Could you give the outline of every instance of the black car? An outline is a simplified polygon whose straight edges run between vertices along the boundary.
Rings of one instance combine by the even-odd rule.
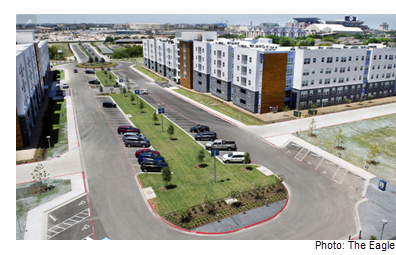
[[[111,102],[103,102],[103,107],[105,107],[116,108],[117,106],[115,103]]]
[[[190,132],[201,133],[201,132],[210,131],[209,127],[204,125],[200,125],[198,124],[197,126],[193,127],[190,128]]]
[[[214,132],[210,132],[210,131],[208,132],[203,132],[195,135],[195,140],[198,141],[204,140],[213,141],[217,139],[217,134]]]
[[[168,166],[168,164],[167,163],[163,161],[159,161],[150,159],[147,159],[143,161],[141,165],[141,169],[143,172],[152,171],[160,172],[162,169],[163,168]]]
[[[94,74],[95,72],[91,70],[86,70],[85,73],[88,74]]]
[[[100,81],[96,80],[92,80],[92,81],[87,82],[90,84],[100,84]]]
[[[77,69],[74,69],[74,73],[78,73]]]

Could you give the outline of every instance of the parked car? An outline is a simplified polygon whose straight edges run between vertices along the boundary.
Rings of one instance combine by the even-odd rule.
[[[195,135],[195,140],[198,141],[204,140],[213,141],[217,139],[217,134],[214,132],[208,131],[210,132],[205,132],[199,133]]]
[[[92,80],[92,81],[87,82],[90,84],[100,84],[100,81],[96,80]]]
[[[85,73],[88,74],[94,74],[95,72],[91,70],[86,70]]]
[[[69,88],[69,84],[65,83],[63,84],[62,85],[62,89],[68,89]]]
[[[122,137],[123,142],[124,142],[126,138],[134,136],[132,137],[139,137],[145,139],[146,139],[146,136],[143,135],[139,133],[133,132],[128,132],[123,134],[123,139]]]
[[[230,151],[233,150],[237,150],[237,147],[235,141],[224,141],[220,139],[214,140],[216,141],[206,143],[205,147],[207,150],[214,149],[218,149],[223,150],[225,149]]]
[[[142,94],[148,94],[148,90],[146,89],[140,89],[139,93]]]
[[[146,159],[148,160],[144,160],[141,165],[141,169],[143,172],[152,171],[160,172],[162,169],[163,168],[168,166],[169,165],[165,162],[164,161],[150,160]]]
[[[141,164],[144,160],[149,159],[153,159],[159,161],[165,161],[164,158],[164,157],[156,155],[157,154],[151,153],[141,153],[139,157],[138,158],[138,163]]]
[[[138,158],[141,153],[146,152],[151,152],[159,156],[160,156],[160,153],[157,151],[152,150],[147,148],[143,149],[140,149],[135,152],[135,157]]]
[[[190,132],[200,133],[201,132],[210,131],[209,127],[204,125],[200,125],[198,124],[197,126],[193,127],[190,128]]]
[[[105,107],[116,108],[117,106],[115,103],[111,102],[103,102],[103,107]]]
[[[78,73],[77,69],[74,69],[73,71],[74,73]]]
[[[127,147],[141,147],[145,148],[146,147],[150,147],[150,141],[147,139],[143,139],[139,137],[129,137],[125,139],[124,144]]]
[[[123,134],[127,132],[131,132],[140,133],[140,130],[138,128],[131,126],[119,126],[117,132],[118,130],[118,134]]]
[[[244,159],[245,152],[231,152],[231,153],[223,155],[223,157],[222,159],[224,163],[232,163],[237,162],[241,163],[245,160]]]

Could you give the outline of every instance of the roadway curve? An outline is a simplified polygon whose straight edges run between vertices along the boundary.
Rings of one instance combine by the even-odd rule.
[[[207,236],[186,234],[169,226],[153,214],[142,196],[141,189],[134,176],[141,171],[132,167],[124,151],[124,147],[118,140],[108,121],[104,115],[102,109],[88,85],[89,76],[81,72],[73,75],[71,64],[64,67],[70,78],[70,85],[72,89],[84,167],[87,178],[92,215],[97,239],[105,237],[128,240],[143,239],[259,239],[273,239],[277,240],[294,239],[342,239],[356,233],[355,212],[354,205],[360,198],[353,192],[336,183],[280,150],[265,143],[255,135],[217,117],[166,92],[156,84],[150,82],[128,67],[130,63],[120,63],[119,70],[142,88],[148,88],[150,93],[153,97],[166,103],[195,122],[207,124],[225,140],[237,140],[238,150],[250,152],[253,160],[257,163],[265,166],[277,174],[284,174],[290,194],[290,199],[286,208],[279,216],[272,220],[244,231],[222,235]]]

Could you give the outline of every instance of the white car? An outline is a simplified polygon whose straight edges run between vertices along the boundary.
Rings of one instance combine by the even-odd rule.
[[[231,152],[231,153],[223,155],[223,157],[222,159],[224,163],[243,163],[244,159],[245,152]]]

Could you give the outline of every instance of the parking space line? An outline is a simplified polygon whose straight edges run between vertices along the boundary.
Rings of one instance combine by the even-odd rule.
[[[50,239],[60,233],[71,227],[85,219],[89,217],[90,215],[88,209],[88,208],[73,216],[59,224],[48,229],[48,231],[55,232],[56,234],[51,236],[50,234],[49,236],[47,232],[47,239]],[[75,218],[73,217],[77,217],[82,219],[78,221],[75,221],[75,223],[70,225],[64,222],[71,220],[69,219]],[[63,230],[58,232],[52,230],[56,228],[59,228]],[[64,228],[60,226],[61,224],[68,225],[66,228]],[[81,215],[79,214],[86,215],[86,217],[81,217],[76,215]]]
[[[300,161],[301,161],[306,157],[309,152],[309,149],[306,154],[304,156]]]
[[[322,159],[319,163],[315,169],[317,169],[324,159],[324,157],[322,157]]]
[[[303,146],[301,149],[294,157],[297,159],[297,155],[305,148]],[[298,160],[299,160],[299,159],[298,158]]]

